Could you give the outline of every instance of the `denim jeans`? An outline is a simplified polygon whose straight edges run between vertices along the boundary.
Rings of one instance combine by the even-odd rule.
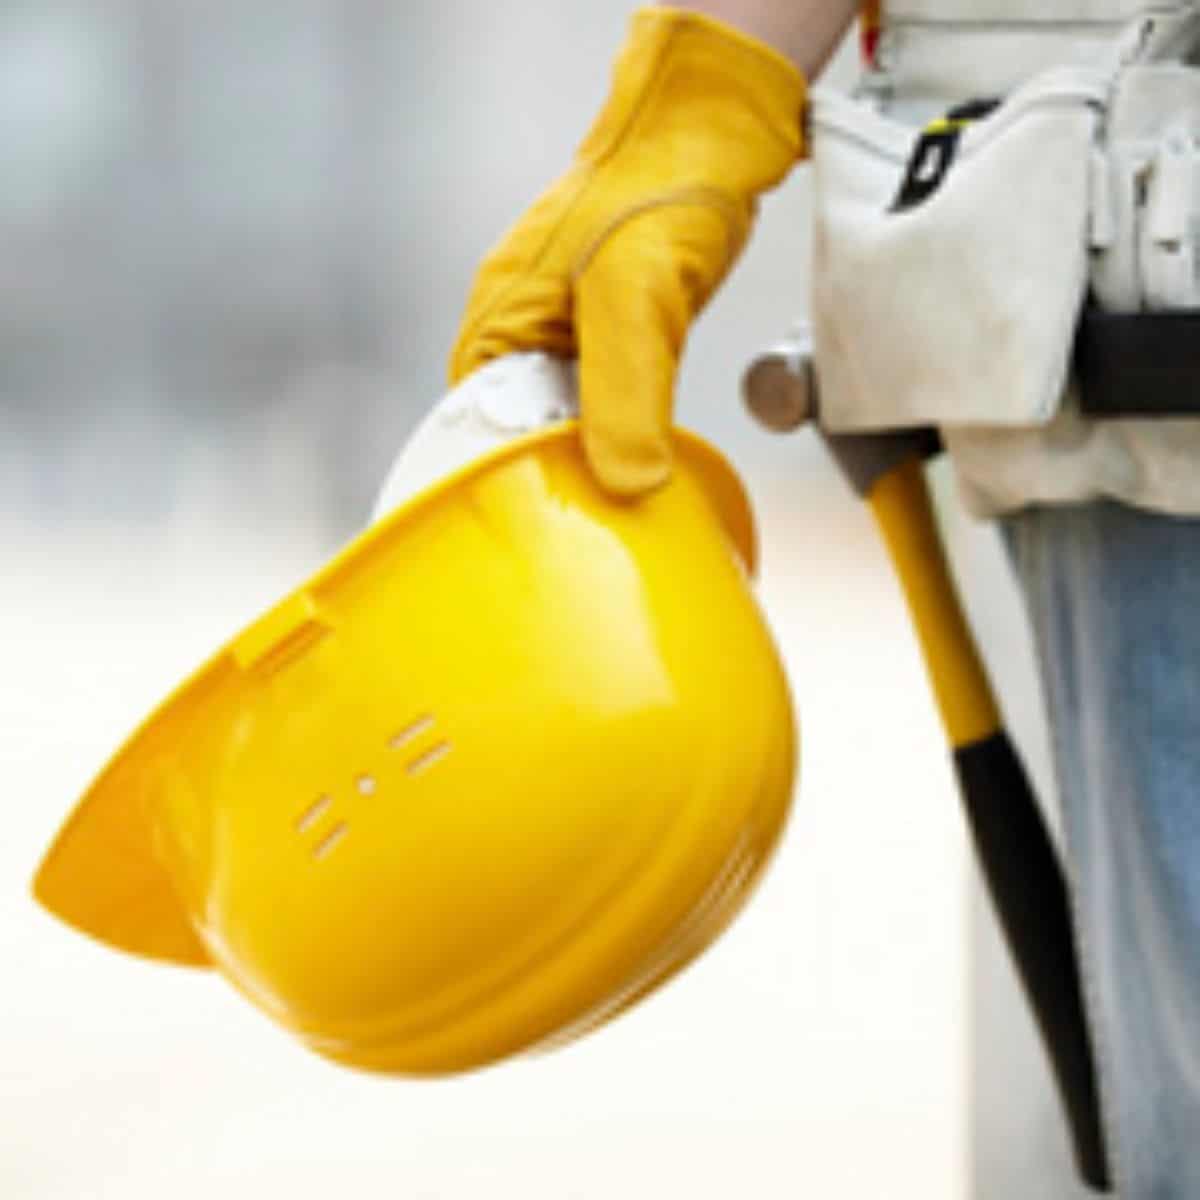
[[[1023,589],[1037,644],[1062,798],[1068,870],[1113,1171],[1122,1200],[1196,1200],[1200,1195],[1200,520],[1158,515],[1109,501],[1070,506],[1030,508],[1000,519],[1005,542]]]

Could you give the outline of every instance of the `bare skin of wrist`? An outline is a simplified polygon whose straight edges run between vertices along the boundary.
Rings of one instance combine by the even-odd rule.
[[[808,79],[814,79],[836,49],[859,11],[863,0],[682,0],[675,0],[674,7],[704,14],[726,23],[770,45],[792,60]]]

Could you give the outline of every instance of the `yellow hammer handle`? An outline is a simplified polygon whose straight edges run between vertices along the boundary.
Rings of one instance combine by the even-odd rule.
[[[956,749],[991,736],[1001,727],[1001,716],[979,653],[962,610],[934,518],[922,462],[912,458],[877,480],[867,497],[896,568],[924,654],[940,715],[951,743]]]

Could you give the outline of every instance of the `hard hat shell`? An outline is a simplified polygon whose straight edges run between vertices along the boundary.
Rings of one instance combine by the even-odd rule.
[[[679,969],[716,936],[744,901],[782,831],[792,792],[797,736],[783,667],[748,583],[754,555],[750,510],[736,474],[712,447],[678,430],[673,482],[636,503],[613,501],[595,486],[571,421],[511,440],[435,483],[368,529],[309,580],[226,645],[153,713],[100,774],[50,848],[34,883],[39,901],[84,932],[127,951],[178,963],[216,966],[252,1001],[320,1054],[357,1067],[415,1075],[463,1070],[573,1036],[614,1014]]]

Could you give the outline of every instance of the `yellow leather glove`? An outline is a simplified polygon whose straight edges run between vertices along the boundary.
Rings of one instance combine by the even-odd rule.
[[[730,269],[750,233],[758,194],[779,182],[801,155],[805,82],[800,72],[774,49],[709,17],[670,8],[647,8],[636,13],[614,71],[611,95],[568,170],[532,207],[481,264],[449,365],[452,385],[490,359],[518,350],[539,350],[580,359],[581,419],[585,452],[601,484],[616,494],[636,496],[670,477],[670,424],[676,370],[690,324]]]

